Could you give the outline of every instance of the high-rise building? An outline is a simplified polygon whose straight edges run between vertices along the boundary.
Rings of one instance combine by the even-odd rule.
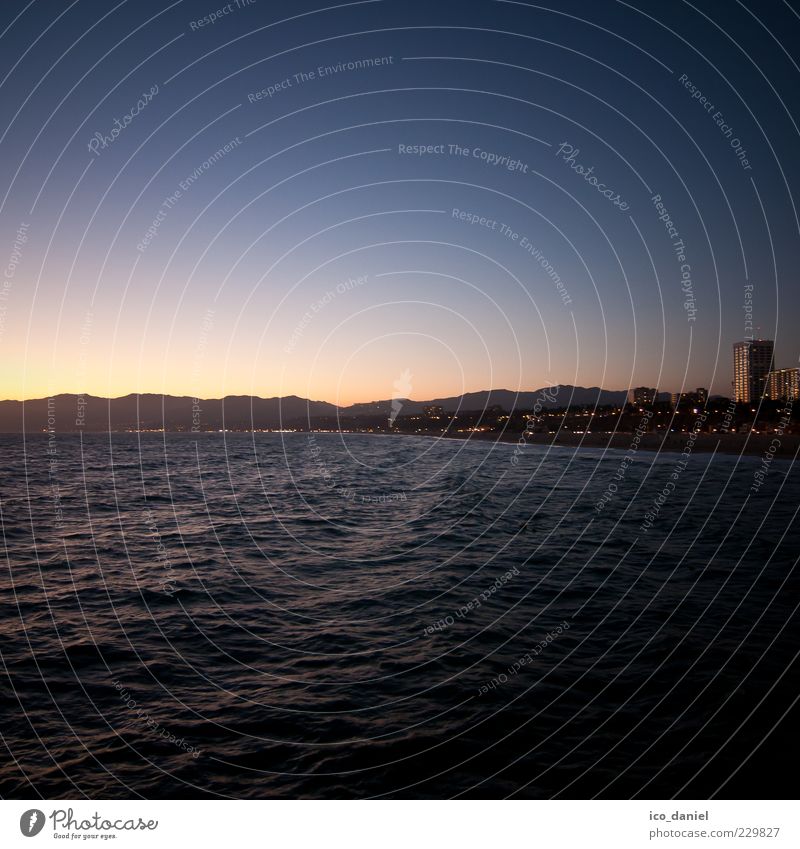
[[[791,368],[777,369],[770,372],[768,377],[767,390],[768,397],[773,400],[796,400],[800,399],[800,369],[796,367]]]
[[[637,387],[628,390],[628,402],[634,405],[641,406],[647,406],[651,405],[656,401],[657,393],[657,389],[648,387]]]
[[[768,375],[773,368],[773,356],[774,342],[770,340],[752,340],[735,343],[733,347],[734,353],[734,399],[740,403],[753,403],[760,400],[768,389],[767,382]]]
[[[698,388],[693,392],[671,393],[671,403],[673,408],[677,408],[687,406],[700,407],[704,406],[708,398],[708,390],[704,388]]]

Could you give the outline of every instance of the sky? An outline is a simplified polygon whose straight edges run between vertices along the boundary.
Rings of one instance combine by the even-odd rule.
[[[103,2],[38,0],[2,3],[0,70],[4,109],[0,142],[0,358],[0,398],[30,399],[69,391],[112,396],[145,391],[205,397],[296,395],[343,404],[393,397],[432,398],[491,388],[532,390],[555,382],[618,389],[644,384],[672,392],[703,386],[730,395],[733,343],[752,335],[776,340],[776,366],[798,365],[800,230],[797,207],[800,23],[797,4],[744,2],[417,2],[385,0],[334,4],[306,2]]]

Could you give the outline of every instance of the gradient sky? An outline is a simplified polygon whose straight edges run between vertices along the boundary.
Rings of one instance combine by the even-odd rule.
[[[22,399],[64,392],[116,395],[148,391],[216,397],[228,394],[296,395],[345,403],[402,395],[423,399],[492,387],[534,389],[553,381],[618,389],[640,384],[730,392],[732,343],[746,336],[746,286],[752,285],[753,332],[775,340],[778,366],[798,364],[800,233],[797,209],[800,26],[796,5],[769,3],[476,2],[240,3],[211,24],[191,25],[221,7],[201,2],[36,2],[2,4],[0,68],[4,108],[0,164],[3,281],[0,296],[0,397]],[[672,239],[651,200],[659,193],[685,247],[696,314],[690,319]],[[574,159],[629,205],[622,211],[557,154],[562,143],[580,151]],[[158,91],[105,148],[89,150],[90,139],[105,136],[156,86]],[[294,75],[378,56],[385,64],[304,79]],[[477,149],[521,162],[513,172],[473,155]],[[400,153],[400,145],[444,145],[445,152],[419,156]],[[495,229],[456,219],[454,208],[497,222]],[[745,169],[714,113],[747,152]],[[709,111],[681,80],[683,74],[714,107]],[[542,261],[564,282],[563,298]],[[273,96],[247,97],[282,82]],[[231,142],[230,149],[205,169],[202,165]],[[159,215],[156,235],[142,242]]]

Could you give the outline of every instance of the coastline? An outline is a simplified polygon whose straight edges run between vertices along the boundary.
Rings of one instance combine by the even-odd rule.
[[[488,440],[506,443],[516,443],[546,447],[608,449],[627,451],[633,447],[634,433],[595,433],[583,434],[563,431],[557,434],[530,433],[525,436],[521,433],[492,432],[439,434],[400,434],[416,436],[434,436],[447,439],[471,439]],[[742,456],[763,456],[769,451],[777,458],[792,460],[800,449],[800,435],[765,433],[746,434],[732,433],[723,434],[699,433],[694,435],[694,442],[690,453],[713,453]],[[683,453],[692,434],[682,433],[647,433],[640,436],[636,449],[637,453],[642,451],[656,453]]]
[[[633,448],[639,453],[684,453],[691,433],[646,433],[638,436],[638,443],[634,444],[637,434],[629,432],[583,434],[567,431],[556,434],[511,432],[507,431],[458,433],[393,431],[268,430],[259,431],[230,429],[225,431],[219,430],[193,432],[172,430],[141,430],[83,431],[92,435],[169,436],[181,436],[194,439],[226,435],[266,435],[287,437],[298,436],[330,436],[410,437],[467,441],[485,441],[541,447],[613,450],[626,452]],[[800,453],[800,434],[757,433],[753,434],[730,434],[699,433],[694,435],[694,442],[690,453],[697,454],[713,453],[738,456],[762,457],[769,452],[775,459],[792,460]],[[2,437],[48,438],[48,434],[39,432],[24,433],[7,431],[0,433]],[[66,431],[59,437],[79,437],[80,431]]]

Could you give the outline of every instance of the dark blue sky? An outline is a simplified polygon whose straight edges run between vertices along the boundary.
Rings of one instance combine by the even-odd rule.
[[[751,332],[775,340],[778,366],[798,364],[798,264],[798,73],[800,26],[797,3],[452,2],[272,3],[40,2],[4,3],[0,63],[4,110],[0,165],[5,274],[0,302],[3,397],[38,397],[52,392],[301,395],[346,403],[403,393],[419,399],[491,387],[534,389],[550,381],[620,388],[645,383],[669,390],[702,385],[726,395],[731,388],[731,344]]]

